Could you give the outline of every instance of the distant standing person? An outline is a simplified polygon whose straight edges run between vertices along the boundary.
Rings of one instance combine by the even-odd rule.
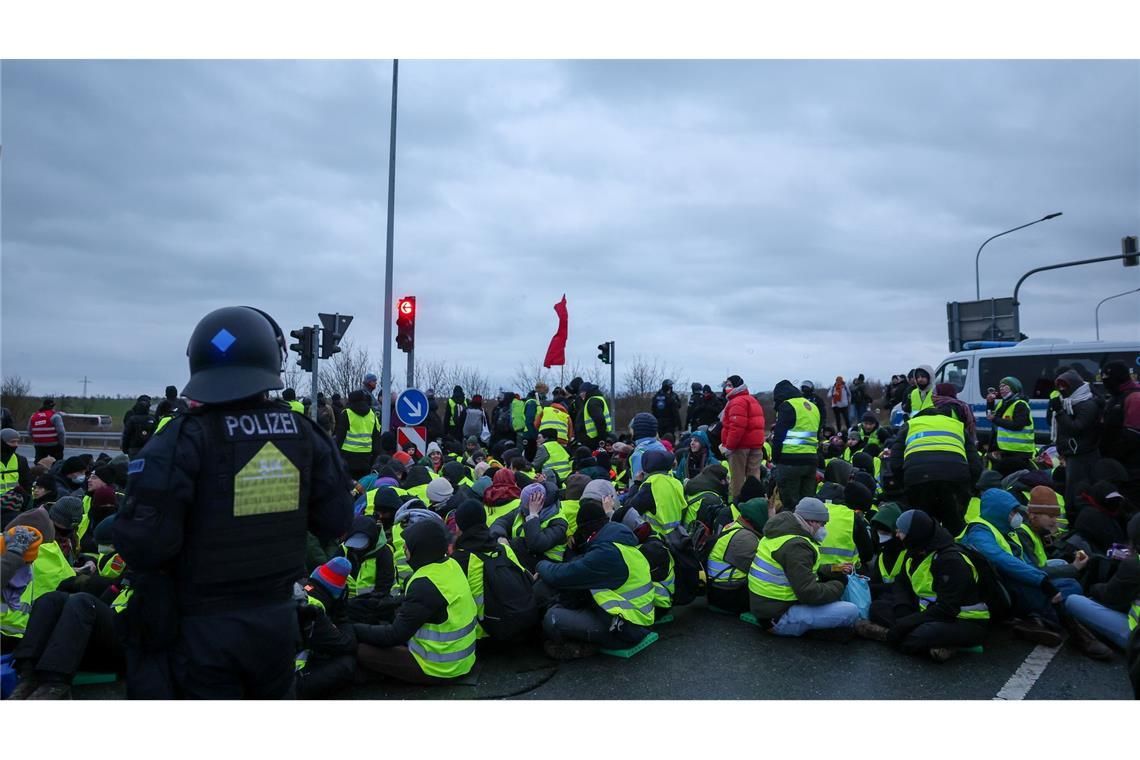
[[[758,401],[750,393],[741,376],[732,374],[723,385],[728,400],[721,417],[723,426],[721,434],[722,450],[728,458],[729,463],[732,500],[736,501],[746,478],[750,475],[759,479],[765,435],[765,420],[763,410]]]
[[[651,412],[657,420],[659,433],[663,435],[676,432],[681,427],[680,414],[680,399],[674,391],[672,381],[666,378],[653,398]]]
[[[370,406],[372,410],[378,417],[382,415],[382,410],[381,403],[382,393],[377,391],[378,379],[374,373],[369,372],[364,376],[360,390],[362,390],[368,397]]]
[[[848,411],[851,401],[850,392],[842,376],[838,376],[828,392],[837,430],[841,431],[850,426]]]
[[[130,457],[135,457],[151,438],[157,424],[157,420],[150,410],[151,398],[147,395],[141,395],[125,418],[120,449]]]
[[[189,410],[189,406],[186,400],[179,396],[176,386],[170,385],[165,388],[165,398],[169,403],[173,414],[179,414],[184,413]]]
[[[857,425],[862,419],[870,405],[872,400],[868,391],[863,373],[860,373],[853,381],[851,387],[851,402],[854,409],[854,415],[853,419]]]
[[[53,398],[44,398],[39,410],[29,417],[28,431],[35,449],[35,456],[34,461],[39,462],[44,456],[51,456],[58,461],[64,459],[64,445],[66,432],[61,414],[55,411],[55,403]]]
[[[482,407],[483,400],[481,395],[475,394],[471,399],[469,404],[462,414],[461,419],[461,428],[463,440],[473,436],[477,439],[482,439],[484,426],[487,425],[487,419]]]

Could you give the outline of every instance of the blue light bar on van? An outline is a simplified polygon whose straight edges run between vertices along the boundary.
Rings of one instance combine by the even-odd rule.
[[[972,350],[992,348],[1012,347],[1020,344],[1016,341],[968,341],[963,344],[963,350]]]

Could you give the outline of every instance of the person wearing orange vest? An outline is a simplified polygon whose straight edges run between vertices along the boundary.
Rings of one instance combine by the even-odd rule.
[[[29,418],[28,431],[35,449],[34,461],[38,461],[46,456],[53,456],[57,461],[64,458],[64,442],[66,433],[62,417],[55,409],[54,399],[45,397],[40,409]]]

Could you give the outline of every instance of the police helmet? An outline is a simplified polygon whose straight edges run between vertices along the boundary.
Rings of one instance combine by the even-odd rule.
[[[287,355],[286,341],[280,327],[267,313],[253,307],[236,306],[218,309],[206,315],[195,327],[187,348],[191,378],[181,393],[188,398],[207,404],[224,403],[254,396],[268,390],[277,390],[284,387],[281,377]]]

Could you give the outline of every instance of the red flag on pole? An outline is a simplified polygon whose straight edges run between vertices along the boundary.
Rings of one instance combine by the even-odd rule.
[[[557,331],[550,341],[544,362],[544,367],[561,366],[565,364],[565,347],[568,334],[568,315],[566,298],[564,294],[561,301],[553,307],[559,319],[559,323]]]

